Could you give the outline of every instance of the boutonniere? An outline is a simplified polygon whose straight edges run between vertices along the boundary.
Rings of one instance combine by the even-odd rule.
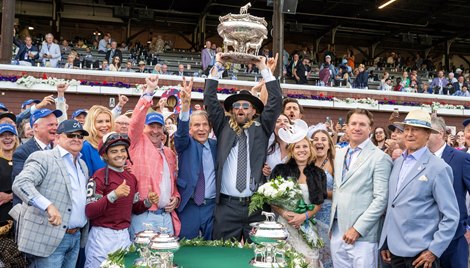
[[[420,176],[418,180],[421,181],[428,181],[428,178],[424,175],[421,176],[421,178]]]
[[[259,127],[261,125],[260,122],[256,121],[254,121],[254,125],[257,127]]]

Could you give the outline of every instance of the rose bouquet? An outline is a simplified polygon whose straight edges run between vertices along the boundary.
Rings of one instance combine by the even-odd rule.
[[[314,205],[312,204],[307,205],[304,201],[301,189],[297,182],[295,182],[291,179],[285,179],[281,177],[277,177],[261,185],[253,195],[249,207],[249,213],[252,213],[263,208],[264,204],[274,205],[286,210],[301,214],[314,209]],[[322,248],[324,245],[323,241],[318,234],[318,229],[314,217],[311,217],[302,224],[298,230],[304,241],[312,248]]]

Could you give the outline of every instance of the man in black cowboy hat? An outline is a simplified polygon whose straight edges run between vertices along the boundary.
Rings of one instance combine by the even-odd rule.
[[[261,101],[246,90],[242,90],[237,94],[229,96],[224,102],[225,111],[220,105],[216,94],[218,83],[217,79],[224,72],[224,64],[220,52],[216,56],[216,63],[211,70],[209,77],[206,81],[204,95],[204,101],[209,117],[218,140],[217,153],[216,190],[216,204],[213,239],[234,239],[249,241],[250,223],[264,220],[259,211],[248,216],[248,207],[252,195],[263,182],[262,169],[266,159],[266,150],[269,138],[275,128],[275,119],[280,115],[282,102],[280,86],[266,64],[266,60],[263,56],[256,64],[265,80],[268,93],[268,100],[265,107]],[[269,59],[268,65],[276,64],[274,60]],[[231,114],[226,116],[225,112]]]

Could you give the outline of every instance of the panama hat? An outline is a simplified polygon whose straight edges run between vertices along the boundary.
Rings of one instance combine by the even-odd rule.
[[[393,124],[399,127],[401,126],[404,129],[406,125],[417,127],[425,128],[430,130],[435,133],[439,133],[439,131],[433,128],[432,129],[431,117],[429,113],[424,110],[417,109],[419,110],[413,110],[408,113],[404,121],[402,122],[394,122]]]

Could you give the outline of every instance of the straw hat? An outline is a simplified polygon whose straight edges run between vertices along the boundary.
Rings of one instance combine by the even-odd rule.
[[[432,129],[431,117],[429,113],[423,110],[411,110],[407,115],[404,121],[402,122],[394,122],[393,125],[395,125],[404,129],[406,125],[417,127],[425,128],[430,130],[435,133],[439,133],[439,131],[433,128]]]

